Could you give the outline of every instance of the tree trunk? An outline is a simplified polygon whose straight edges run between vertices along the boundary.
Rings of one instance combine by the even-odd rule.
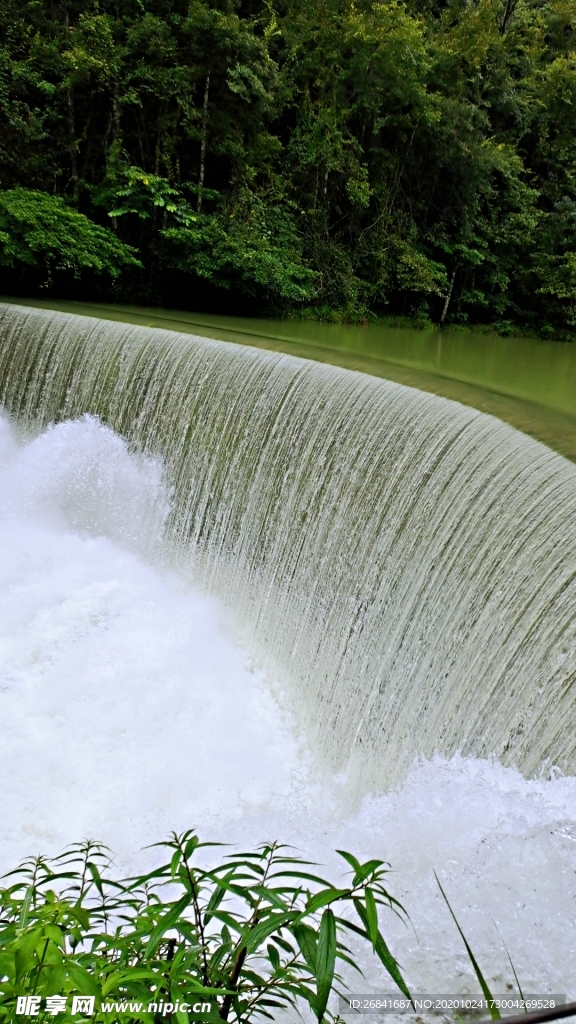
[[[499,31],[501,35],[505,34],[510,19],[514,13],[517,5],[517,0],[506,0]]]
[[[208,110],[210,79],[210,72],[208,72],[205,82],[203,109],[202,129],[198,189],[197,212],[201,214],[202,204],[202,193],[204,184],[206,151],[208,122]]]
[[[77,158],[79,150],[75,134],[74,107],[72,94],[69,88],[67,94],[68,121],[69,148],[71,164],[72,201],[76,204],[78,196],[78,165]]]
[[[454,267],[451,278],[450,283],[449,290],[445,298],[444,304],[441,315],[440,320],[440,328],[444,327],[444,324],[448,311],[453,291],[456,273],[456,267]]]
[[[78,152],[78,144],[76,139],[75,130],[74,105],[72,91],[70,86],[68,86],[66,92],[68,116],[68,127],[69,147],[71,167],[72,200],[76,204],[78,193],[78,164],[77,160]],[[67,32],[70,32],[70,26],[68,12],[66,12],[64,21]]]
[[[109,151],[111,147],[115,158],[117,154],[117,144],[120,137],[119,97],[118,87],[118,83],[114,81],[112,92],[112,102],[106,135],[105,144],[105,153],[106,165],[108,168],[108,161]],[[108,142],[111,137],[111,143]]]
[[[120,137],[120,113],[118,82],[114,80],[112,95],[112,105],[109,125],[107,133],[105,150],[106,168],[107,174],[109,167],[109,154],[110,148],[108,144],[108,140],[111,133],[111,145],[114,163],[118,155],[118,145]],[[111,220],[113,230],[117,232],[118,223],[117,218],[113,217]]]

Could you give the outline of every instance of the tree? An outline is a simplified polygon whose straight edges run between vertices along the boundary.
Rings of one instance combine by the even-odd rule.
[[[136,257],[133,249],[117,239],[110,230],[99,226],[77,211],[68,207],[61,198],[37,191],[15,188],[0,193],[0,263],[9,268],[18,264],[31,267],[44,267],[49,279],[53,271],[70,271],[76,276],[86,269],[117,278],[125,267],[140,267],[141,263]]]
[[[318,315],[357,317],[373,313],[402,313],[437,322],[510,321],[571,338],[576,324],[573,272],[576,148],[575,111],[576,0],[253,0],[128,0],[120,6],[111,0],[38,3],[33,0],[0,0],[0,185],[7,191],[26,187],[61,199],[96,225],[108,224],[120,241],[136,250],[146,272],[132,280],[131,299],[169,302],[175,269],[191,303],[197,303],[209,282],[214,294],[257,311],[286,310],[305,303]]]

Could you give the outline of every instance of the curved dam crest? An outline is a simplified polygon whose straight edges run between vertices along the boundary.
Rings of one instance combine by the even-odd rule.
[[[204,589],[217,595],[229,610],[243,641],[288,693],[291,710],[330,770],[348,773],[364,790],[383,788],[403,775],[417,754],[495,755],[531,776],[545,762],[576,771],[576,531],[576,466],[495,418],[445,399],[363,374],[289,356],[172,332],[16,306],[0,306],[0,402],[24,429],[37,431],[51,423],[92,413],[128,439],[135,450],[162,456],[174,495],[166,536],[180,563]]]

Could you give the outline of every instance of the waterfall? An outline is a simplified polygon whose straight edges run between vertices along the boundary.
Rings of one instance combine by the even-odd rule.
[[[403,776],[417,754],[495,755],[531,776],[543,762],[576,771],[576,531],[576,466],[495,418],[445,399],[360,373],[271,352],[183,334],[4,304],[0,309],[0,403],[28,432],[90,412],[125,437],[135,450],[163,458],[173,495],[166,542],[182,568],[225,604],[245,645],[279,683],[310,743],[331,771],[345,773],[366,788],[380,788]]]

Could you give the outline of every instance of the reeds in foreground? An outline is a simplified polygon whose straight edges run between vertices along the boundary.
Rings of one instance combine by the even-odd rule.
[[[88,1019],[109,1024],[116,1020],[167,1021],[247,1022],[258,1016],[271,1019],[282,1008],[307,1004],[319,1023],[333,1016],[327,1009],[330,993],[340,985],[339,966],[344,963],[358,967],[344,941],[347,931],[367,942],[401,993],[411,998],[404,977],[379,928],[379,907],[407,918],[404,909],[384,885],[389,865],[374,859],[362,865],[352,854],[340,851],[352,872],[348,887],[336,887],[312,871],[313,866],[278,843],[266,844],[251,852],[223,854],[214,868],[199,867],[199,851],[213,850],[220,844],[202,843],[191,830],[158,845],[170,858],[146,875],[121,880],[111,877],[111,861],[106,847],[88,840],[52,860],[32,858],[5,877],[9,884],[0,891],[0,1021],[14,1020],[18,1009],[39,1021]]]

